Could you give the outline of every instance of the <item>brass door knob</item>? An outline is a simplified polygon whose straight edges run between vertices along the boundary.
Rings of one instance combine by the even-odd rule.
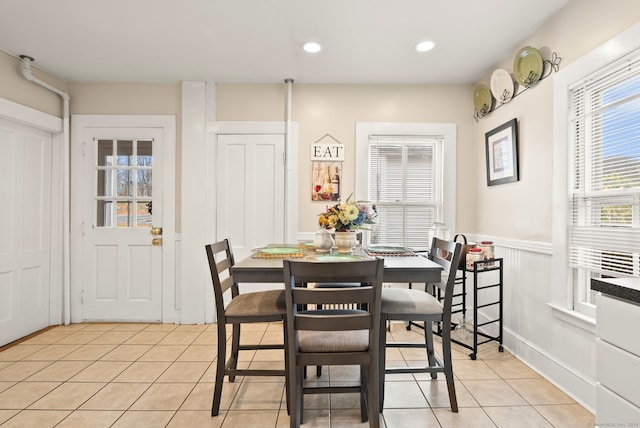
[[[162,238],[153,238],[151,242],[153,246],[161,246],[162,244]]]
[[[152,227],[151,232],[152,235],[157,236],[162,235],[162,231],[163,232],[161,227]]]

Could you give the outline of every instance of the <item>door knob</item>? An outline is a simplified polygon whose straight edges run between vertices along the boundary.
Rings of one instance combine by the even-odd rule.
[[[162,246],[162,238],[153,238],[151,242],[153,246]]]
[[[151,232],[152,235],[157,236],[162,235],[162,231],[163,232],[161,227],[152,227]]]

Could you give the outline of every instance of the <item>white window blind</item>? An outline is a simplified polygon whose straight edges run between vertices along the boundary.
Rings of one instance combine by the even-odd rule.
[[[569,207],[569,264],[578,271],[574,278],[587,280],[592,276],[640,276],[640,52],[636,52],[570,87],[570,109],[569,126],[573,155],[568,157],[571,180]]]
[[[371,236],[371,243],[393,243],[417,249],[428,249],[428,230],[435,221],[442,221],[442,151],[443,137],[434,136],[380,136],[370,135],[369,140],[369,189],[368,200],[375,203],[379,214]]]

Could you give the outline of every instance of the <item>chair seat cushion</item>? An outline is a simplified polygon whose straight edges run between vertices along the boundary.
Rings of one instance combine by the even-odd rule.
[[[258,316],[286,314],[286,306],[284,294],[284,290],[269,290],[259,292],[241,293],[231,301],[225,309],[225,313],[227,317],[242,316]]]
[[[382,288],[381,305],[381,312],[387,314],[418,314],[435,315],[443,313],[443,306],[436,298],[427,292],[415,289]]]
[[[305,353],[315,353],[356,352],[361,352],[368,350],[369,334],[369,330],[333,331],[312,331],[300,330],[298,334],[300,352]]]

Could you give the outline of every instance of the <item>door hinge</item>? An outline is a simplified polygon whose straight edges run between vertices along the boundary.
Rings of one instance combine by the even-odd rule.
[[[81,290],[80,303],[83,304],[84,304],[84,290]]]
[[[283,152],[283,165],[287,166],[286,165],[286,152]]]

